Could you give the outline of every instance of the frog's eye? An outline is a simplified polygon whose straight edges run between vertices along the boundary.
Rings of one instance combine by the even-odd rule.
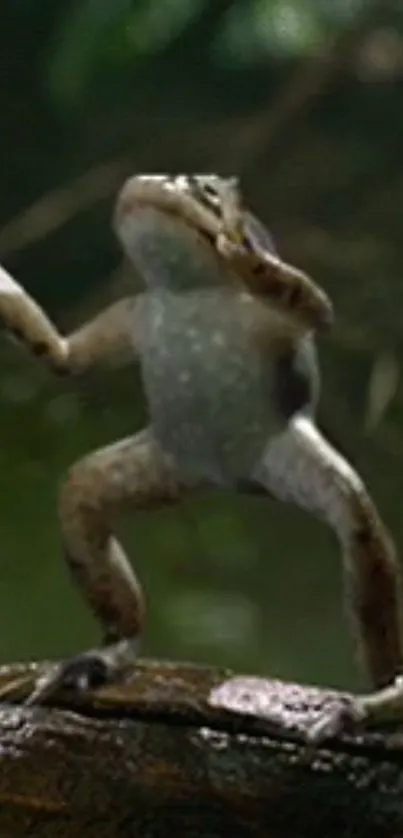
[[[191,177],[189,179],[193,187],[200,197],[204,197],[210,200],[217,200],[218,196],[218,191],[214,183],[215,178],[213,176],[205,175],[200,175]]]
[[[218,198],[217,190],[216,189],[211,183],[207,182],[202,185],[203,190],[206,195],[211,198],[216,199]]]
[[[192,176],[188,176],[188,183],[192,191],[194,197],[201,202],[214,211],[218,208],[220,199],[218,190],[213,183],[213,179],[205,175],[198,176],[194,175]]]

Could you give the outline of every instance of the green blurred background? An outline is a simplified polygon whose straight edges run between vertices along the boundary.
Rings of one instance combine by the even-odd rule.
[[[323,382],[320,420],[367,481],[399,543],[403,542],[401,504],[403,453],[403,406],[398,367],[402,356],[403,252],[403,3],[362,0],[47,0],[0,0],[1,129],[0,259],[66,330],[136,280],[124,267],[109,224],[115,194],[127,174],[144,171],[214,171],[240,174],[249,203],[272,229],[282,254],[313,274],[334,299],[338,323],[320,348]],[[338,546],[326,528],[299,511],[268,501],[213,496],[162,513],[138,514],[122,524],[122,534],[148,592],[149,612],[143,654],[223,664],[242,670],[313,682],[356,687],[361,684],[343,614]],[[75,382],[57,380],[2,334],[0,344],[0,660],[67,655],[96,643],[99,632],[69,578],[60,556],[57,522],[57,490],[69,464],[88,451],[139,428],[144,420],[144,407],[137,370],[92,373]]]

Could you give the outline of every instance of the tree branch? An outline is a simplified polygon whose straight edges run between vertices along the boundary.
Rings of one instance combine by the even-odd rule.
[[[141,661],[134,671],[127,672],[123,685],[102,689],[83,699],[62,694],[45,707],[24,707],[22,702],[44,664],[18,665],[0,668],[0,695],[9,699],[0,705],[1,778],[0,783],[0,834],[13,838],[29,835],[38,838],[150,838],[171,838],[175,833],[184,836],[255,838],[387,838],[403,834],[403,729],[339,738],[313,751],[306,743],[306,732],[315,719],[342,697],[337,693],[260,678],[239,677],[223,670]]]

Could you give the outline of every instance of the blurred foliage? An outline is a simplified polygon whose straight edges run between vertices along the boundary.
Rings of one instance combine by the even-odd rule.
[[[171,51],[181,39],[185,42],[189,34],[195,33],[198,42],[197,29],[205,19],[212,18],[212,26],[204,45],[200,39],[206,70],[209,65],[226,69],[233,67],[237,69],[246,64],[255,67],[273,58],[307,55],[314,49],[326,45],[330,36],[359,21],[361,17],[369,8],[371,0],[342,0],[336,3],[331,0],[252,0],[211,4],[206,0],[146,0],[134,2],[127,0],[88,0],[70,5],[56,30],[55,44],[50,61],[49,74],[50,82],[56,101],[70,102],[76,107],[79,100],[88,98],[92,89],[102,82],[105,72],[123,80],[134,64],[151,65],[165,51]]]
[[[334,299],[338,319],[332,337],[321,345],[324,387],[320,418],[367,480],[398,540],[403,541],[400,509],[403,407],[399,376],[403,350],[401,327],[403,254],[401,240],[403,93],[403,3],[378,0],[32,0],[0,2],[2,151],[0,251],[2,261],[66,329],[135,280],[121,265],[121,257],[109,225],[114,195],[125,177],[135,171],[213,170],[240,173],[249,202],[273,230],[282,253],[320,279]],[[351,646],[342,617],[339,555],[326,530],[296,510],[270,502],[215,496],[153,515],[137,514],[123,524],[123,536],[148,592],[150,612],[144,647],[145,653],[218,662],[290,678],[358,684]],[[3,338],[0,348],[0,545],[0,658],[66,654],[96,643],[98,631],[70,583],[60,556],[55,491],[69,464],[84,453],[142,426],[145,412],[137,373],[90,374],[77,382],[54,382],[46,371]]]

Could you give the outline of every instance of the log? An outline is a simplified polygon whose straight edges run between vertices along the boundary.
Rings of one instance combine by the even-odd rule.
[[[170,838],[174,835],[196,838],[351,838],[391,838],[403,835],[403,728],[364,729],[335,738],[314,749],[307,741],[307,732],[314,721],[343,697],[341,693],[261,678],[240,676],[226,670],[182,664],[140,661],[134,670],[126,672],[122,683],[79,696],[64,691],[40,706],[23,706],[36,678],[47,667],[47,662],[0,666],[0,836],[7,838]]]

